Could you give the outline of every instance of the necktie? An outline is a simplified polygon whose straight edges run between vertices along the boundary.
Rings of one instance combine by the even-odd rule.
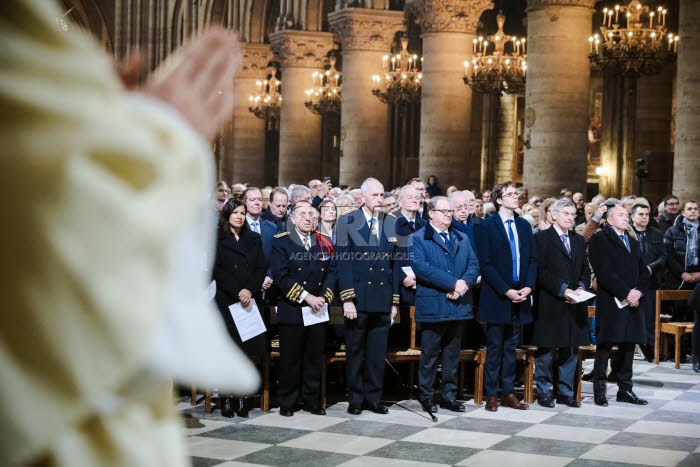
[[[375,241],[378,237],[377,232],[377,219],[373,218],[371,218],[370,221],[370,228],[371,234],[375,239]]]
[[[310,243],[309,238],[308,236],[304,236],[303,239],[303,244],[307,252],[308,251],[310,250]]]
[[[566,249],[568,254],[571,255],[571,250],[570,246],[568,242],[568,234],[564,233],[566,234],[562,234],[560,237]]]
[[[448,249],[448,251],[451,247],[451,245],[448,236],[446,232],[441,232],[440,235]]]
[[[259,230],[258,223],[259,222],[255,221],[251,223],[254,232],[259,233]]]
[[[517,257],[517,249],[515,241],[515,236],[512,227],[513,220],[511,219],[507,220],[508,226],[508,234],[511,252],[512,258],[512,275],[514,283],[518,282]]]
[[[412,220],[410,221],[409,222],[410,230],[413,231],[415,231],[415,222],[416,221]]]
[[[628,252],[632,251],[631,250],[629,241],[626,235],[623,234],[619,235],[619,236],[623,242]]]

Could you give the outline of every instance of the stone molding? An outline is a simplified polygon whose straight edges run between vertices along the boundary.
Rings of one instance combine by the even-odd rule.
[[[403,12],[354,8],[349,8],[340,11],[332,12],[328,17],[331,30],[334,34],[335,40],[342,44],[343,51],[371,51],[386,52],[390,50],[395,37],[395,33],[399,31],[406,32]]]
[[[249,43],[241,43],[240,46],[242,57],[241,67],[236,77],[261,77],[265,74],[269,64],[272,60],[274,55],[269,45],[265,44]]]
[[[593,9],[598,0],[527,0],[527,11],[545,8],[553,6],[564,6],[581,7]]]
[[[483,11],[495,8],[492,0],[415,0],[406,6],[406,13],[414,14],[424,33],[438,33],[443,32],[466,33],[474,34],[479,23],[479,19]]]
[[[333,35],[330,33],[325,33],[290,30],[276,32],[270,35],[271,47],[275,56],[280,62],[282,68],[288,67],[323,68],[326,64],[328,52],[334,48]]]

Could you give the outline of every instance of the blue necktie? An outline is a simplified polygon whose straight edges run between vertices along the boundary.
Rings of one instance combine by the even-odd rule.
[[[448,249],[448,251],[451,247],[450,242],[448,236],[446,232],[441,232],[440,235]]]
[[[255,221],[251,223],[253,227],[253,231],[257,233],[259,233],[258,223],[259,222]]]
[[[561,239],[570,257],[571,253],[571,250],[569,244],[567,240],[568,236],[569,235],[565,233],[560,236]]]
[[[512,270],[513,282],[516,283],[518,282],[517,253],[517,249],[515,241],[515,236],[512,227],[513,220],[510,219],[507,221],[508,225],[508,235],[509,239],[512,258]]]
[[[628,252],[631,252],[630,244],[628,239],[626,235],[623,234],[619,235],[619,236],[623,242]]]

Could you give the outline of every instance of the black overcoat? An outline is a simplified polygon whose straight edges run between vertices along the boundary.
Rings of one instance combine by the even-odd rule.
[[[589,243],[588,252],[591,268],[597,279],[597,296],[596,311],[597,341],[605,343],[631,343],[642,344],[646,343],[646,330],[643,304],[636,308],[629,307],[619,308],[615,301],[615,297],[622,302],[634,287],[646,295],[649,283],[649,272],[642,258],[641,249],[637,240],[630,237],[630,253],[611,226],[606,226],[592,237]],[[641,300],[646,300],[644,294]]]
[[[571,256],[553,226],[534,235],[538,260],[537,285],[535,292],[535,319],[532,343],[537,346],[553,348],[586,345],[590,344],[590,331],[588,322],[587,303],[568,304],[563,296],[563,292],[567,288],[574,290],[587,287],[590,282],[590,273],[587,262],[584,238],[573,231],[568,232],[571,251]]]

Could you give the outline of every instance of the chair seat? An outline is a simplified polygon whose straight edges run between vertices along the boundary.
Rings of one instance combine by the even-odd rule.
[[[670,334],[683,333],[681,334],[689,333],[693,332],[694,322],[666,322],[661,324],[661,332]]]

